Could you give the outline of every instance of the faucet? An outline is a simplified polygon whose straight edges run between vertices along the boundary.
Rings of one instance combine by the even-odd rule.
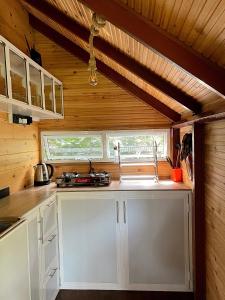
[[[92,167],[92,161],[89,159],[88,158],[89,164],[89,174],[94,173],[95,173],[94,167]]]

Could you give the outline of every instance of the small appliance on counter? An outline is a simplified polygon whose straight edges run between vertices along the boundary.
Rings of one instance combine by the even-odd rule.
[[[52,165],[43,163],[40,163],[35,166],[34,167],[35,171],[34,182],[34,186],[39,186],[46,185],[50,183],[50,180],[53,175],[54,171],[54,169]]]
[[[106,172],[100,172],[98,173],[94,172],[87,174],[80,174],[76,172],[64,172],[61,176],[57,177],[56,180],[57,187],[69,187],[90,186],[105,186],[109,185],[111,181],[110,174]]]

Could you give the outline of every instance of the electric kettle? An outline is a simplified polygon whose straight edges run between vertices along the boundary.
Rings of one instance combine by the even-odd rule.
[[[35,166],[34,167],[35,172],[34,179],[34,186],[39,186],[46,185],[50,183],[50,179],[53,175],[54,171],[54,169],[52,165],[43,163],[40,163]]]

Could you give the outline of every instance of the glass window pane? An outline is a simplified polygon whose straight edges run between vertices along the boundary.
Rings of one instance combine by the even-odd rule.
[[[61,85],[58,85],[60,84],[55,83],[55,94],[56,108],[56,112],[60,114],[62,114],[62,89]]]
[[[5,49],[3,44],[1,42],[0,44],[0,94],[3,95],[7,95],[6,88],[6,73],[5,56]]]
[[[153,157],[153,144],[155,140],[157,144],[157,152],[158,158],[165,158],[167,149],[167,135],[163,133],[140,133],[137,132],[133,133],[113,133],[108,135],[108,155],[111,159],[115,158],[115,152],[114,148],[120,144],[120,156],[122,161],[128,161],[143,160],[141,161],[151,160]]]
[[[46,160],[86,160],[91,159],[98,160],[103,159],[103,143],[101,135],[81,135],[59,136],[53,136],[47,135],[49,136],[44,136],[45,156]]]
[[[44,77],[44,86],[45,102],[45,109],[50,111],[54,111],[54,107],[53,90],[53,80],[47,76],[45,74]]]
[[[10,71],[12,87],[12,98],[27,103],[27,85],[26,70],[25,59],[22,58],[12,51],[10,49]]]
[[[41,71],[35,68],[34,66],[30,65],[29,64],[30,80],[31,100],[31,104],[42,108],[42,98],[41,75]]]

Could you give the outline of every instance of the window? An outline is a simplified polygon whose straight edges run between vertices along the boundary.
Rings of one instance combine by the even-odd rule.
[[[122,131],[74,132],[42,132],[42,153],[43,161],[50,162],[61,162],[76,161],[81,162],[90,159],[94,161],[116,161],[118,157],[118,144],[120,148],[120,157],[122,162],[130,162],[141,161],[146,162],[153,159],[153,143],[156,142],[158,159],[164,159],[168,154],[168,144],[169,140],[168,136],[169,130],[144,130],[126,131]]]

